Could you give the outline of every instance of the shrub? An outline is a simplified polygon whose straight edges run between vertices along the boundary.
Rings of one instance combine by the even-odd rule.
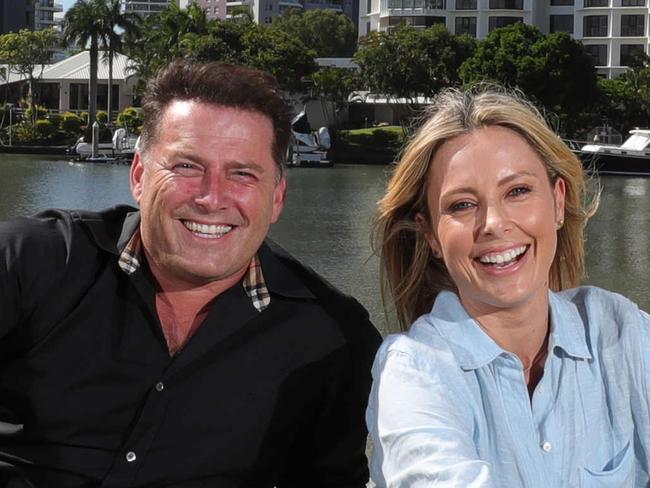
[[[34,134],[36,138],[41,139],[47,139],[52,137],[56,131],[55,127],[51,121],[46,119],[38,119],[34,126]]]
[[[14,125],[12,130],[14,130],[13,135],[14,140],[19,143],[27,143],[33,141],[32,126],[28,121],[25,121],[20,124]]]
[[[118,114],[117,119],[117,125],[121,127],[127,127],[131,131],[136,131],[138,127],[142,125],[142,119],[139,112],[135,108],[131,107],[127,107],[122,113]]]
[[[42,119],[46,117],[47,113],[47,109],[43,106],[35,105],[37,119]],[[32,105],[25,110],[24,114],[24,118],[28,120],[32,119],[33,110],[32,109]]]
[[[57,130],[61,128],[61,124],[63,119],[63,116],[59,114],[50,114],[47,118],[53,125],[55,130]]]
[[[65,132],[69,134],[77,134],[81,132],[81,127],[83,122],[81,117],[71,112],[64,113],[62,121],[60,125]]]
[[[96,114],[96,119],[98,123],[102,124],[106,124],[108,121],[108,115],[106,111],[97,111]]]

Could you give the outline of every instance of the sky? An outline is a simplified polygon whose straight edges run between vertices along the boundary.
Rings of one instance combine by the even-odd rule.
[[[63,6],[63,13],[64,13],[74,4],[76,0],[61,0],[61,2],[60,2]]]

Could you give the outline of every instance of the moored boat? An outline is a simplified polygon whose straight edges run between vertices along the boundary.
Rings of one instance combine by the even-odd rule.
[[[603,174],[637,176],[650,176],[650,129],[637,129],[630,131],[630,136],[622,145],[606,144],[587,144],[580,148],[579,155],[587,170]]]

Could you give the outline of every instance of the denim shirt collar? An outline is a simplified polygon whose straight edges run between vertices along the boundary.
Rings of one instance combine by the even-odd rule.
[[[448,291],[443,291],[437,296],[432,311],[422,319],[434,326],[442,336],[446,338],[452,350],[458,359],[460,366],[463,370],[470,370],[477,369],[490,363],[503,354],[510,354],[494,341],[465,310],[456,294]],[[551,312],[551,331],[549,339],[549,352],[558,346],[570,356],[578,358],[591,358],[585,335],[586,331],[581,317],[573,303],[565,300],[558,294],[549,291],[549,304]]]

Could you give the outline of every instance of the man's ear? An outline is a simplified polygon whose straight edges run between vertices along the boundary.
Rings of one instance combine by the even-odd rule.
[[[130,172],[130,187],[132,195],[135,201],[139,204],[142,196],[143,188],[143,182],[142,184],[144,169],[143,160],[140,151],[136,151],[131,167]]]
[[[436,258],[441,259],[442,257],[441,249],[438,240],[437,240],[429,223],[428,220],[422,212],[418,212],[415,217],[415,221],[420,231],[424,236],[430,247],[433,253]]]

